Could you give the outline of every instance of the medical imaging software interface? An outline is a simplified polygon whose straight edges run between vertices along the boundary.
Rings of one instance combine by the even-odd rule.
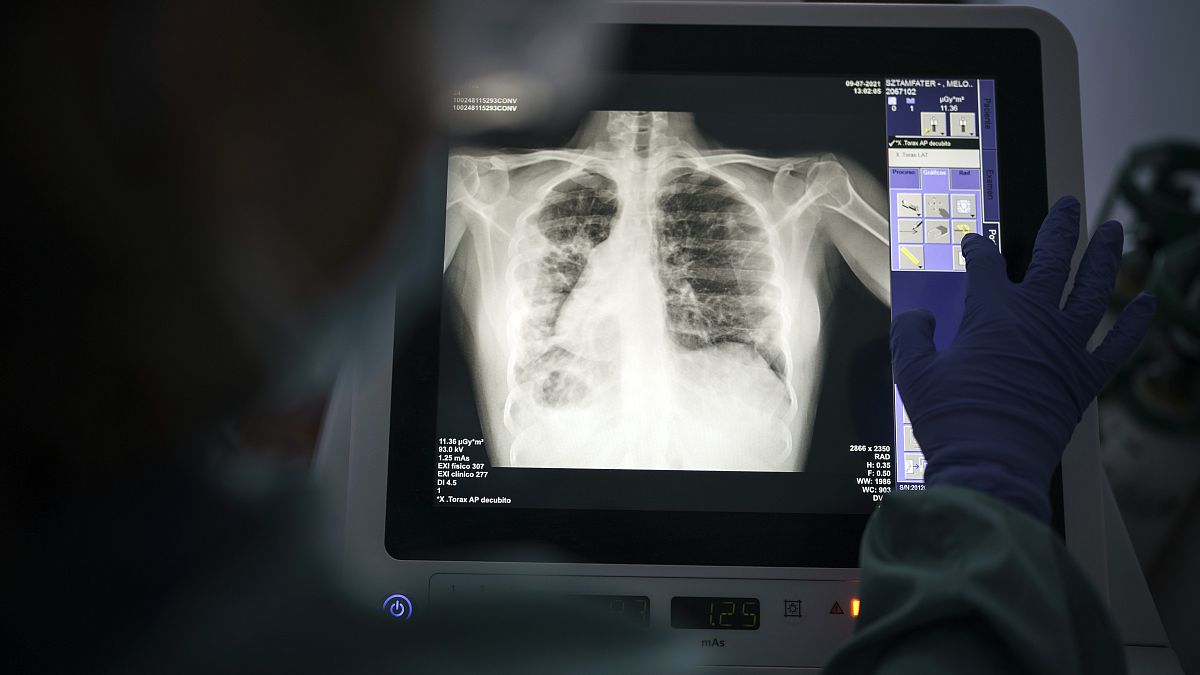
[[[573,128],[499,133],[447,150],[445,242],[436,434],[420,452],[436,453],[433,496],[437,506],[864,513],[891,490],[923,489],[925,460],[891,376],[887,334],[892,315],[920,306],[935,312],[942,349],[960,319],[965,280],[961,238],[972,231],[1000,243],[993,80],[628,74]],[[501,91],[459,91],[450,103],[451,115],[496,117],[519,112],[522,101]]]

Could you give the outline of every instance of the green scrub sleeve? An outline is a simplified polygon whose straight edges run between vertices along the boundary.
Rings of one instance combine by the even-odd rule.
[[[1053,530],[1016,509],[977,491],[940,485],[923,492],[895,493],[886,498],[867,526],[861,547],[861,610],[853,637],[838,651],[824,670],[827,675],[859,674],[969,674],[1014,673],[1066,675],[1079,674],[1098,675],[1126,672],[1123,648],[1105,605]]]

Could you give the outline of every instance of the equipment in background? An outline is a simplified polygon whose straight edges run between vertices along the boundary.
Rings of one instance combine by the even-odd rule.
[[[1177,547],[1187,540],[1187,514],[1200,489],[1200,146],[1167,142],[1133,150],[1102,207],[1101,219],[1121,219],[1130,234],[1117,287],[1111,301],[1114,316],[1142,288],[1157,296],[1158,312],[1154,325],[1138,353],[1101,399],[1101,457],[1138,558],[1156,590],[1166,585],[1171,591],[1155,598],[1164,613],[1184,614],[1175,599],[1177,586],[1167,581],[1154,582],[1158,570],[1178,552]]]
[[[412,223],[445,232],[446,245],[413,257],[443,263],[414,285],[400,285],[396,304],[366,336],[367,347],[346,367],[330,404],[319,461],[340,498],[338,543],[362,603],[381,608],[399,632],[422,624],[440,608],[469,614],[498,596],[571,598],[660,636],[717,672],[813,672],[852,633],[858,610],[858,548],[868,516],[887,492],[923,490],[924,457],[892,381],[886,334],[891,315],[921,306],[937,316],[936,345],[948,344],[961,317],[965,287],[962,236],[975,231],[1001,248],[1013,277],[1024,269],[1051,195],[1083,194],[1081,154],[1078,111],[1077,63],[1070,35],[1053,17],[1029,8],[825,5],[796,3],[614,2],[611,20],[624,37],[591,103],[592,119],[564,132],[544,126],[447,139],[428,170]],[[1150,603],[1131,604],[1142,577],[1108,572],[1133,559],[1120,533],[1105,527],[1096,417],[1088,411],[1067,450],[1052,501],[1068,548],[1111,604],[1132,665],[1170,653]],[[451,116],[501,121],[524,101],[493,82],[443,103]],[[705,458],[670,452],[702,445]],[[511,623],[520,617],[497,611],[488,620]]]
[[[1119,390],[1125,405],[1147,425],[1163,432],[1200,432],[1200,147],[1179,143],[1161,143],[1134,150],[1101,209],[1099,221],[1117,218],[1127,227],[1127,247],[1112,304],[1117,311],[1143,289],[1157,296],[1159,307],[1156,328],[1147,339],[1139,356],[1126,367],[1126,376],[1115,382],[1113,388]]]

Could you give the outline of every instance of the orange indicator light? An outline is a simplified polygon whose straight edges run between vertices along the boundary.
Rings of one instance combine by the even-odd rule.
[[[860,610],[860,599],[856,598],[852,598],[850,602],[850,614],[853,618],[859,616]]]

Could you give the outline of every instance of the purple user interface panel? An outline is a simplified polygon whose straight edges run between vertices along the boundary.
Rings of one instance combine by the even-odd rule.
[[[891,290],[893,315],[917,308],[927,309],[936,316],[935,343],[940,350],[947,347],[960,323],[965,286],[965,261],[960,251],[963,235],[979,232],[999,246],[1000,220],[996,150],[994,81],[969,79],[889,79],[885,87],[891,242]],[[895,421],[895,475],[897,490],[922,489],[926,463],[900,396],[893,386]]]

